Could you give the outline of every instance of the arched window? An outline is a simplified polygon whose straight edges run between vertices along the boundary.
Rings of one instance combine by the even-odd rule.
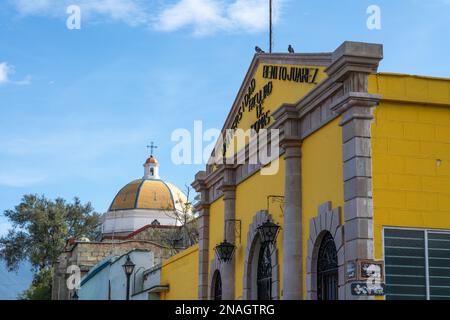
[[[151,176],[154,176],[154,168],[150,168],[150,172]]]
[[[221,275],[219,271],[216,271],[214,277],[214,284],[213,299],[216,300],[222,300],[222,286]]]
[[[338,294],[338,271],[337,252],[334,240],[332,236],[328,231],[322,239],[319,249],[317,264],[317,296],[318,300],[337,300]]]
[[[269,244],[262,244],[259,252],[257,274],[257,300],[271,300],[272,296],[272,267],[270,247]]]

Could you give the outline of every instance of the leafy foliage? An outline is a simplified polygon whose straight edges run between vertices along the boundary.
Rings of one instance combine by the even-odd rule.
[[[79,198],[75,198],[71,204],[60,198],[51,201],[44,196],[32,195],[24,195],[20,204],[16,206],[14,210],[4,210],[4,216],[8,218],[12,226],[7,235],[0,238],[0,259],[4,260],[9,271],[17,270],[21,262],[26,260],[30,262],[35,273],[33,282],[29,289],[22,294],[19,298],[44,298],[51,289],[51,279],[52,267],[57,261],[58,257],[63,251],[67,239],[86,237],[93,240],[98,236],[99,214],[94,212],[90,203],[82,204]]]
[[[23,292],[18,296],[18,300],[51,300],[51,293],[53,272],[53,268],[46,268],[41,270],[35,274],[32,283],[28,289]]]

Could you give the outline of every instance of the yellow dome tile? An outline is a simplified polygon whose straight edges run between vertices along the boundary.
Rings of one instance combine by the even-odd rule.
[[[139,195],[136,207],[138,209],[173,209],[174,207],[172,196],[169,189],[163,181],[157,180],[145,180],[143,184],[140,189]]]
[[[114,199],[109,209],[112,210],[148,209],[165,210],[182,209],[182,205],[185,199],[185,195],[175,186],[160,180],[147,180],[139,179],[133,181],[120,190]]]
[[[138,179],[128,184],[123,188],[122,188],[116,196],[109,210],[118,210],[131,209],[135,207],[135,204],[138,190],[142,180]]]

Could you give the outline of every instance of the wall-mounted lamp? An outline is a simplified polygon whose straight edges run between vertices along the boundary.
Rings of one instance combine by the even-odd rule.
[[[235,249],[235,245],[231,243],[230,243],[226,240],[223,241],[223,242],[215,247],[215,250],[216,254],[219,259],[219,261],[226,263],[230,262],[233,257],[233,256]]]
[[[280,229],[281,227],[278,225],[272,222],[268,219],[268,220],[257,228],[258,231],[261,238],[261,242],[265,244],[270,244],[274,245]]]

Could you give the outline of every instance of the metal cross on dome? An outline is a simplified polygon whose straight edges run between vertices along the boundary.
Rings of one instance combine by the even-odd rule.
[[[154,155],[153,154],[154,149],[156,149],[159,147],[155,145],[153,141],[150,143],[151,144],[146,146],[149,150],[150,148],[150,155]]]

